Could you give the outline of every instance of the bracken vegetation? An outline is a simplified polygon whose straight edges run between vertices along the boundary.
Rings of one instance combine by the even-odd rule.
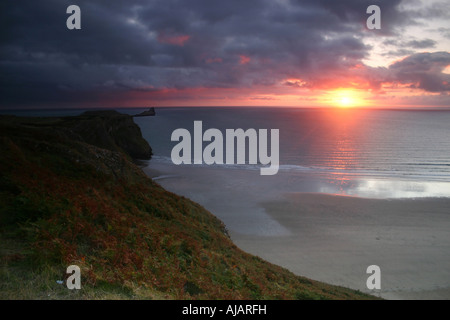
[[[83,118],[41,119],[0,117],[0,298],[5,299],[370,299],[374,297],[348,289],[329,285],[297,276],[286,270],[242,251],[231,242],[221,221],[196,203],[167,191],[147,177],[120,146],[108,150],[86,142],[89,132],[81,134],[73,129],[74,121],[84,121],[88,115]],[[56,281],[64,279],[66,266],[74,264],[81,268],[82,290],[70,290]],[[89,123],[105,121],[105,115],[101,118],[90,115]],[[100,122],[96,128],[104,128]]]

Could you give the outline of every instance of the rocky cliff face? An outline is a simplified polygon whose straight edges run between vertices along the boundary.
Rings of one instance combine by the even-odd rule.
[[[152,154],[152,150],[148,143],[142,136],[140,128],[133,122],[132,116],[121,114],[115,111],[92,111],[86,112],[79,116],[62,118],[60,126],[67,128],[80,137],[83,142],[113,151],[123,151],[135,159],[150,159]]]
[[[14,144],[32,153],[56,155],[79,164],[93,167],[99,172],[111,174],[117,178],[133,177],[144,174],[134,166],[130,165],[130,159],[150,159],[153,151],[146,140],[142,137],[140,129],[133,121],[131,116],[122,114],[115,111],[89,111],[79,116],[56,118],[36,118],[5,116],[0,116],[0,137],[2,142]]]

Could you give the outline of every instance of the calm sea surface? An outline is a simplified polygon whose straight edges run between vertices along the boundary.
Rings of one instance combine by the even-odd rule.
[[[150,142],[155,154],[154,162],[171,163],[170,152],[177,142],[171,142],[171,133],[178,128],[189,129],[193,137],[193,124],[195,120],[203,120],[203,129],[216,128],[222,131],[225,137],[225,129],[280,129],[280,169],[277,177],[258,177],[260,165],[214,165],[217,169],[229,170],[229,174],[233,176],[233,169],[240,169],[238,175],[243,170],[254,171],[255,179],[264,184],[275,183],[278,188],[281,183],[285,192],[322,192],[355,195],[370,197],[399,197],[450,196],[450,111],[421,111],[331,109],[247,108],[168,108],[157,110],[157,117],[134,118],[142,130],[144,137]],[[184,167],[199,167],[199,165],[184,165]],[[284,178],[284,184],[280,182],[280,178]],[[210,142],[203,142],[205,146]]]

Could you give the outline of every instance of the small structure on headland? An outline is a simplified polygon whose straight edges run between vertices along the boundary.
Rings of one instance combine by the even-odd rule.
[[[151,116],[155,116],[156,114],[155,109],[154,107],[150,107],[147,111],[144,111],[138,114],[134,115],[134,117],[138,117]]]

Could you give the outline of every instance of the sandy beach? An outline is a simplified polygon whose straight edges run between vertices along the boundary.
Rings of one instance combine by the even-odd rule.
[[[243,250],[259,256],[268,261],[284,267],[297,274],[328,283],[360,290],[388,299],[450,299],[450,198],[375,199],[319,193],[296,192],[290,193],[283,189],[287,178],[278,174],[279,190],[264,190],[266,184],[259,182],[253,172],[233,171],[231,175],[227,170],[192,166],[188,168],[154,163],[144,170],[166,189],[196,201],[224,221],[234,242]],[[381,270],[381,290],[368,290],[366,286],[366,268],[371,265],[378,265]],[[277,185],[277,181],[271,181],[272,187]]]
[[[381,268],[381,290],[372,291],[373,294],[389,299],[450,299],[450,199],[406,199],[384,200],[320,194],[288,194],[284,200],[261,203],[267,213],[290,231],[288,236],[266,237],[234,235],[234,240],[241,248],[287,268],[295,273],[330,283],[354,288],[366,292],[370,292],[366,287],[366,267],[375,264]]]

